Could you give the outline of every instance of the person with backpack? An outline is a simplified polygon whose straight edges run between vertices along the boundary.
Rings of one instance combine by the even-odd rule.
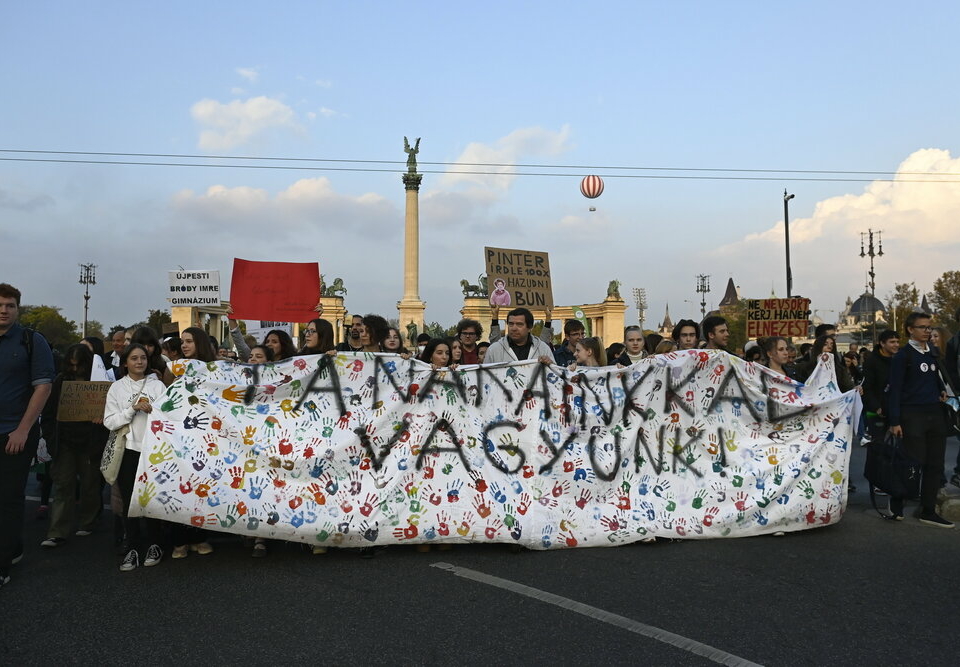
[[[39,416],[49,397],[55,373],[52,352],[45,339],[38,333],[20,326],[18,322],[21,292],[8,283],[0,283],[0,588],[10,582],[10,567],[21,559],[23,552],[23,525],[25,501],[24,494],[30,467],[40,440]]]

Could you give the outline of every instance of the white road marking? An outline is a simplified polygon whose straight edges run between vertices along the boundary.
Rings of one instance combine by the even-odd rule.
[[[719,664],[743,667],[759,667],[758,664],[724,651],[685,637],[582,603],[532,587],[481,572],[443,562],[438,562],[430,565],[458,576],[506,590],[547,603],[670,645],[708,659]]]

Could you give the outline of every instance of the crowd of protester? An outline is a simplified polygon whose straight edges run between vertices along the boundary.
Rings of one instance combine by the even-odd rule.
[[[488,341],[483,341],[485,327],[474,319],[461,319],[450,337],[422,335],[407,348],[400,331],[380,315],[353,316],[344,341],[336,345],[333,326],[320,316],[303,326],[297,343],[285,329],[270,330],[261,341],[244,335],[237,321],[229,319],[229,341],[220,344],[197,325],[161,339],[150,327],[142,326],[111,332],[108,352],[100,338],[88,337],[66,349],[58,368],[43,336],[17,324],[21,293],[9,284],[0,284],[0,511],[0,587],[10,581],[10,567],[21,559],[25,485],[32,466],[39,471],[41,498],[37,516],[50,522],[41,547],[55,549],[72,537],[88,537],[100,524],[104,483],[100,470],[100,459],[110,431],[128,430],[120,471],[111,491],[115,535],[122,572],[161,563],[169,545],[172,560],[214,552],[205,531],[195,527],[127,517],[150,412],[175,378],[173,361],[187,359],[263,364],[305,355],[359,352],[396,354],[415,358],[437,369],[533,359],[571,369],[610,366],[626,367],[650,356],[698,348],[728,351],[730,332],[725,318],[714,314],[699,322],[682,318],[667,337],[628,325],[621,340],[604,347],[599,337],[586,336],[585,324],[575,318],[563,322],[561,341],[555,345],[552,317],[548,310],[539,336],[533,336],[534,315],[525,308],[510,309],[501,328],[499,306],[493,306]],[[853,344],[841,354],[833,325],[818,325],[812,343],[797,346],[777,335],[745,344],[742,357],[799,382],[807,381],[822,357],[833,363],[839,391],[861,391],[865,418],[864,441],[882,439],[890,432],[903,437],[905,448],[924,465],[919,518],[925,524],[950,528],[954,525],[935,513],[936,494],[946,481],[943,472],[947,427],[939,404],[960,386],[959,333],[952,336],[923,313],[912,313],[905,322],[906,344],[894,330],[883,330],[873,350]],[[56,415],[62,383],[74,380],[111,381],[103,417],[85,422],[60,422]],[[258,538],[251,543],[253,557],[266,556],[270,542]],[[52,458],[48,464],[35,463],[41,435]],[[890,498],[890,511],[894,519],[902,519],[904,498]],[[949,481],[960,487],[960,457]],[[372,548],[360,550],[363,557],[372,556]],[[313,554],[325,553],[325,547],[315,546]]]

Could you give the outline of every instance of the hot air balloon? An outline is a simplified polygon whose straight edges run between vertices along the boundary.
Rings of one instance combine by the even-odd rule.
[[[583,178],[580,185],[581,194],[590,199],[594,199],[598,197],[602,194],[604,187],[602,179],[598,176],[594,175],[588,175]],[[596,208],[592,206],[588,209],[592,212],[596,210]]]
[[[599,176],[593,175],[588,175],[583,178],[580,185],[581,194],[590,199],[594,199],[598,197],[603,193],[604,187],[603,181]]]

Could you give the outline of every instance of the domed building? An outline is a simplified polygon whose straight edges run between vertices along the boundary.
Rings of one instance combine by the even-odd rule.
[[[886,323],[887,313],[883,302],[868,292],[865,292],[854,301],[847,297],[846,306],[840,317],[842,325],[846,327],[858,327],[862,325],[871,325],[875,323]]]

